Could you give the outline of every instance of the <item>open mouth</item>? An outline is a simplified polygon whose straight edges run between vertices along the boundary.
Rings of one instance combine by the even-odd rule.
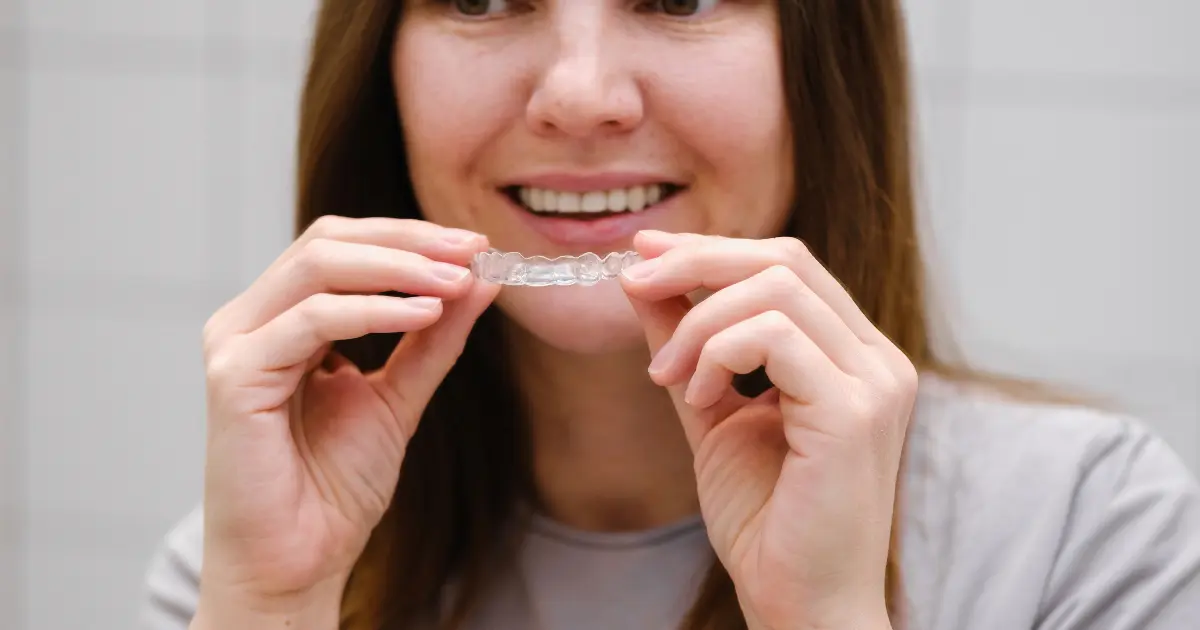
[[[639,213],[660,204],[683,190],[682,186],[666,183],[634,186],[609,190],[582,192],[559,191],[522,186],[505,187],[500,190],[518,205],[537,215],[584,220],[595,219],[627,213]]]

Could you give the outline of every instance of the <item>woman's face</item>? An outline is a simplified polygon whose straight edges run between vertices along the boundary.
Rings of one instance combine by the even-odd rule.
[[[435,223],[484,233],[496,249],[545,256],[626,251],[638,229],[748,237],[776,236],[784,223],[792,196],[792,141],[783,99],[776,8],[771,0],[406,0],[393,56],[393,76],[415,191],[425,217]],[[556,347],[581,352],[609,351],[644,343],[641,328],[618,282],[606,281],[590,287],[505,287],[496,303],[521,326]]]

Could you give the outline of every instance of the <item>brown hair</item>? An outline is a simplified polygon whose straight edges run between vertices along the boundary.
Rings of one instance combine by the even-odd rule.
[[[927,332],[910,160],[910,116],[905,34],[900,0],[778,0],[785,96],[793,128],[796,200],[787,233],[804,241],[850,292],[867,315],[921,369],[937,368]],[[487,311],[473,330],[463,354],[434,397],[410,445],[391,507],[373,534],[348,583],[343,605],[343,629],[356,630],[407,626],[437,608],[445,585],[453,580],[457,589],[453,619],[460,621],[485,584],[490,560],[505,546],[505,532],[516,505],[531,492],[529,446],[515,389],[504,377],[498,312]],[[397,0],[325,1],[321,5],[302,104],[299,143],[298,230],[323,215],[421,217],[411,186],[390,69],[391,50],[403,3]],[[728,573],[715,562],[683,627],[687,630],[727,630],[746,627]],[[381,334],[341,344],[338,349],[365,370],[381,366],[399,337]],[[897,555],[895,543],[888,563],[889,607],[898,606]]]

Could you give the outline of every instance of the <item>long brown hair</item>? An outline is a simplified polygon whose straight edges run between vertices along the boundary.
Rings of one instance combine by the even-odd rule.
[[[866,314],[922,369],[937,368],[927,332],[910,159],[910,113],[905,31],[900,0],[778,0],[785,98],[794,132],[795,200],[787,233],[804,241],[854,297]],[[407,627],[437,608],[446,583],[457,585],[453,620],[461,620],[481,592],[516,505],[531,491],[529,446],[515,389],[505,378],[498,312],[487,311],[471,333],[465,352],[433,398],[407,452],[392,505],[373,534],[347,585],[342,616],[344,630]],[[411,185],[390,68],[391,51],[403,3],[397,0],[323,1],[320,8],[300,116],[297,229],[302,230],[321,215],[421,217]],[[729,630],[746,627],[730,578],[718,561],[712,567],[684,624],[685,630]],[[363,369],[380,367],[398,340],[396,335],[377,335],[341,344],[338,349]],[[895,543],[888,562],[889,606],[898,605],[898,557]]]

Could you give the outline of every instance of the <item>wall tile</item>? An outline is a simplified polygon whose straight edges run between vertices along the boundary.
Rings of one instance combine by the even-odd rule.
[[[15,0],[6,0],[0,3],[0,30],[4,30],[19,31],[25,29],[25,9],[22,2]]]
[[[105,76],[111,75],[140,76],[148,78],[159,77],[176,80],[188,77],[200,77],[206,70],[206,43],[200,39],[139,37],[51,31],[28,33],[26,45],[28,50],[26,63],[32,75],[47,72],[74,75]]]
[[[248,41],[257,43],[272,42],[306,42],[311,35],[315,22],[316,10],[319,3],[315,0],[256,0],[245,7],[245,36]]]
[[[23,447],[26,427],[24,379],[22,375],[24,354],[19,348],[21,331],[16,311],[18,307],[11,302],[12,293],[0,293],[0,607],[9,623],[21,624],[24,616],[25,570],[23,551],[26,542],[25,509],[26,490],[25,477],[26,454]],[[0,229],[5,229],[4,221],[0,218]]]
[[[1179,288],[1194,285],[1193,270],[1200,267],[1192,237],[1200,228],[1193,185],[1194,147],[1200,144],[1200,112],[1010,108],[979,106],[969,112],[964,159],[966,164],[960,238],[956,256],[957,288],[974,330],[1018,347],[1044,353],[1091,352],[1098,346],[1137,355],[1194,358],[1200,349],[1200,294]]]
[[[24,179],[24,147],[25,77],[23,69],[0,64],[0,611],[5,611],[5,617],[19,624],[23,618],[24,577],[21,550],[24,546],[25,453],[23,448],[25,427],[24,279],[22,266],[24,259],[23,225],[25,216]]]
[[[34,282],[29,320],[27,372],[29,423],[26,428],[27,492],[30,510],[76,510],[105,515],[107,519],[166,523],[199,496],[205,434],[205,391],[200,333],[216,302],[203,287],[170,287],[112,282],[105,286],[81,287],[67,297],[46,282]]]
[[[909,46],[911,51],[911,61],[919,67],[938,67],[957,66],[961,60],[955,49],[956,38],[949,38],[945,35],[954,32],[944,27],[947,23],[956,20],[961,13],[955,3],[942,0],[904,0],[905,17],[908,29]]]
[[[112,513],[100,513],[79,509],[47,509],[38,507],[30,511],[30,542],[25,550],[28,565],[26,602],[28,613],[27,628],[132,628],[149,558],[162,535],[147,528],[144,520],[136,518],[113,518]],[[176,515],[176,519],[186,513],[189,505]]]
[[[204,171],[208,208],[209,255],[206,261],[213,283],[232,295],[240,256],[240,225],[246,190],[259,185],[246,177],[245,172],[242,146],[246,141],[241,112],[244,91],[248,82],[244,74],[240,73],[209,79],[206,105],[207,111],[204,134],[211,158],[206,163]]]
[[[205,0],[199,0],[107,0],[101,3],[90,0],[29,0],[26,7],[28,28],[34,31],[62,31],[95,34],[175,39],[180,38],[200,40],[204,35]]]
[[[247,89],[242,102],[242,158],[245,192],[242,209],[234,225],[240,238],[237,276],[240,286],[247,286],[291,243],[294,229],[296,142],[298,120],[299,82],[277,79],[256,81]]]
[[[69,273],[85,269],[91,273],[201,281],[207,276],[210,259],[205,171],[208,157],[204,133],[206,82],[190,77],[148,76],[62,70],[35,72],[30,78],[28,135],[29,197],[28,244],[31,268],[36,272]]]
[[[933,339],[937,348],[945,354],[953,350],[953,323],[962,318],[951,290],[953,277],[948,271],[952,266],[959,240],[964,163],[962,159],[966,111],[956,97],[957,87],[948,82],[927,83],[917,93],[917,124],[913,131],[915,144],[914,158],[919,236],[927,270],[930,277],[927,299]]]
[[[1116,0],[1010,0],[971,2],[969,34],[971,66],[975,69],[1000,72],[1077,73],[1107,76],[1166,76],[1200,78],[1200,40],[1195,37],[1195,26],[1200,20],[1200,3],[1184,0],[1142,0],[1135,2]]]

